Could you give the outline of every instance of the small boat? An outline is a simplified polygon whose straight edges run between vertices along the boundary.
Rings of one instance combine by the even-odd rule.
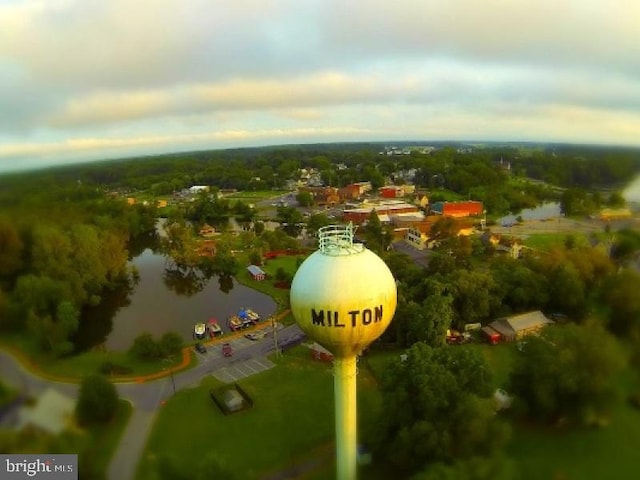
[[[238,316],[242,322],[243,327],[249,327],[256,324],[260,319],[259,315],[255,312],[245,308],[243,308],[239,311]]]
[[[234,331],[238,330],[242,328],[243,328],[243,323],[241,319],[236,315],[234,315],[228,318],[228,324],[230,329]]]
[[[250,309],[245,309],[247,316],[255,322],[257,322],[261,320],[261,319],[260,315],[256,312]]]
[[[206,329],[206,325],[203,323],[199,323],[194,326],[194,337],[197,339],[204,339],[205,337]]]
[[[208,320],[207,325],[207,330],[208,328],[209,335],[211,338],[216,337],[222,335],[224,333],[218,323],[217,320],[212,318]]]

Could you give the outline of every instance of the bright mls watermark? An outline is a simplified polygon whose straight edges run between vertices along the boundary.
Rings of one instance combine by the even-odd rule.
[[[27,455],[15,454],[0,454],[0,479],[5,480],[23,480],[27,479],[48,480],[78,480],[78,459],[76,454],[31,454]]]

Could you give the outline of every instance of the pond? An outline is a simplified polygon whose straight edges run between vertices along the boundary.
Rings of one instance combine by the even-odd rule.
[[[170,289],[166,284],[165,258],[149,249],[146,249],[129,263],[136,267],[139,273],[139,282],[128,296],[119,292],[114,292],[113,298],[106,297],[90,316],[93,326],[84,331],[88,338],[78,340],[75,345],[81,349],[100,343],[110,350],[125,350],[129,348],[136,337],[145,332],[151,333],[156,339],[166,332],[173,331],[181,335],[186,342],[191,341],[194,325],[215,317],[225,332],[229,331],[225,320],[230,316],[238,313],[241,307],[251,308],[265,318],[275,313],[277,305],[269,296],[233,281],[233,285],[226,285],[223,292],[218,277],[203,281],[197,291],[191,290],[190,294],[177,294],[178,288]],[[98,320],[101,313],[111,317]]]
[[[509,226],[517,223],[516,219],[519,215],[524,220],[540,220],[555,219],[561,216],[560,203],[556,202],[546,202],[535,208],[529,209],[525,209],[520,212],[499,218],[496,222],[498,225],[505,226]]]

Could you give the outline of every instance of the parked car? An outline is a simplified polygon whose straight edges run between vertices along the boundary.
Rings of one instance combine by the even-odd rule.
[[[229,357],[233,355],[233,351],[231,345],[228,343],[224,343],[222,347],[222,352],[224,357]]]
[[[196,343],[195,346],[195,350],[200,353],[203,354],[207,352],[206,348],[203,344],[199,343]]]
[[[254,341],[257,341],[263,338],[264,338],[265,334],[264,332],[251,332],[244,335],[247,339]]]

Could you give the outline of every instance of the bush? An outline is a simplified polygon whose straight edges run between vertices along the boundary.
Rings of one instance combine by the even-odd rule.
[[[80,386],[80,390],[75,411],[77,418],[80,424],[104,423],[111,419],[114,415],[118,407],[118,395],[115,386],[103,375],[96,374],[85,377]]]
[[[166,357],[179,354],[183,346],[183,340],[181,336],[175,332],[166,332],[161,338],[158,344],[158,350],[162,357]]]
[[[151,360],[161,358],[162,354],[159,344],[155,342],[150,333],[144,333],[135,338],[132,346],[129,351],[134,357],[144,360]]]

